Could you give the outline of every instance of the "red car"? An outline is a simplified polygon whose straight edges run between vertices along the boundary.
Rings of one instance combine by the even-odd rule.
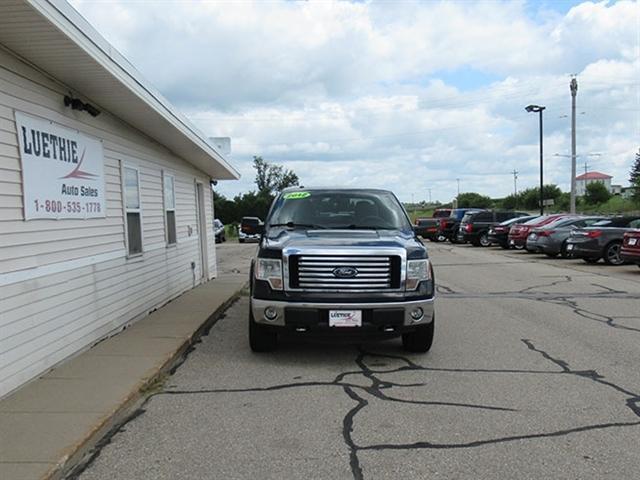
[[[636,263],[640,268],[640,229],[635,229],[637,230],[632,230],[624,234],[623,243],[621,248],[620,255],[621,259],[627,262],[632,263]]]
[[[561,218],[571,216],[566,214],[555,214],[551,215],[547,215],[535,218],[527,222],[521,224],[517,223],[510,228],[508,238],[508,243],[511,248],[521,249],[525,248],[528,235],[529,235],[532,229],[541,227],[557,220]]]

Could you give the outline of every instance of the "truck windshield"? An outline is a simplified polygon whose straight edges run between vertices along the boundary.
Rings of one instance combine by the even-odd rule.
[[[280,226],[292,228],[354,229],[389,229],[411,231],[412,227],[403,208],[397,199],[391,192],[378,190],[308,190],[302,191],[286,192],[280,195],[275,202],[267,223],[269,227]]]

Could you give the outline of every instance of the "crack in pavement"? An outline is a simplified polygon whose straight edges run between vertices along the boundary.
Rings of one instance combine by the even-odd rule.
[[[572,275],[562,275],[560,280],[524,288],[520,290],[510,291],[499,291],[483,293],[466,293],[456,292],[448,287],[442,286],[437,288],[438,293],[442,296],[447,298],[468,299],[505,298],[532,300],[570,308],[575,314],[583,318],[600,323],[612,328],[628,331],[640,332],[640,328],[623,325],[616,321],[622,319],[640,319],[640,316],[615,316],[597,313],[579,305],[577,299],[597,298],[637,300],[639,295],[595,283],[589,285],[604,290],[599,292],[583,293],[573,293],[542,291],[532,291],[537,289],[553,287],[565,283],[569,283],[573,281]]]
[[[587,431],[632,427],[640,425],[640,395],[607,380],[595,370],[572,370],[567,361],[554,357],[549,353],[537,347],[528,339],[520,339],[528,349],[539,354],[545,359],[557,366],[560,370],[449,368],[422,366],[401,355],[385,354],[367,351],[360,347],[355,362],[359,369],[339,373],[332,381],[320,381],[298,382],[259,387],[182,390],[163,390],[150,394],[142,406],[121,425],[117,427],[93,453],[92,458],[80,469],[73,471],[68,478],[76,478],[100,455],[100,450],[112,441],[112,437],[124,431],[127,424],[147,412],[146,406],[157,396],[169,395],[194,395],[232,393],[244,394],[272,392],[290,389],[317,387],[338,387],[356,404],[344,415],[342,422],[342,438],[349,452],[349,464],[354,480],[363,480],[364,476],[359,453],[365,451],[384,451],[435,449],[454,449],[473,448],[491,444],[497,444],[517,441],[559,437]],[[387,443],[368,445],[358,445],[353,437],[357,415],[369,406],[369,402],[363,395],[368,394],[380,400],[392,403],[408,404],[424,406],[448,406],[454,408],[480,409],[512,413],[520,411],[512,408],[478,404],[424,400],[406,400],[390,396],[386,392],[394,388],[421,387],[426,383],[414,383],[404,384],[381,379],[379,376],[408,371],[433,372],[522,374],[539,375],[571,375],[601,384],[626,396],[625,404],[639,420],[631,422],[618,422],[600,423],[553,431],[475,440],[458,443],[443,443],[424,441],[402,444]],[[370,368],[365,361],[366,357],[393,360],[403,363],[400,367],[380,370]],[[345,381],[346,377],[360,375],[369,380],[372,384],[365,386]]]
[[[365,479],[359,453],[364,451],[438,449],[454,449],[473,448],[487,445],[526,440],[560,437],[582,432],[619,428],[635,427],[640,425],[640,395],[607,380],[595,370],[572,370],[567,361],[557,358],[537,347],[528,339],[520,339],[528,349],[539,354],[559,368],[558,370],[494,369],[454,368],[428,367],[420,365],[401,355],[385,354],[367,351],[360,347],[355,362],[359,369],[339,373],[332,381],[297,382],[260,387],[186,390],[165,390],[154,393],[149,398],[149,402],[154,396],[169,395],[186,395],[232,393],[260,393],[312,387],[339,387],[355,404],[344,416],[342,422],[342,438],[349,452],[349,462],[352,475],[355,480]],[[396,398],[385,393],[394,388],[419,387],[427,384],[417,383],[404,384],[381,379],[379,376],[408,371],[519,374],[542,375],[571,375],[601,384],[626,396],[625,404],[639,419],[638,421],[600,423],[553,431],[475,440],[458,443],[442,443],[426,441],[403,444],[394,444],[388,443],[368,445],[358,445],[353,437],[357,415],[370,405],[364,393],[386,402],[427,406],[436,405],[457,408],[473,408],[513,413],[520,411],[512,408],[477,404],[423,400],[408,400]],[[404,363],[401,367],[379,370],[370,368],[365,361],[366,357],[394,360]],[[369,380],[372,384],[365,386],[345,381],[346,377],[360,375]]]
[[[455,449],[472,448],[486,445],[525,440],[559,437],[582,432],[615,428],[635,427],[640,425],[640,420],[631,422],[613,422],[579,426],[574,428],[558,430],[557,431],[518,435],[458,443],[440,443],[425,441],[403,444],[380,444],[361,446],[357,445],[351,438],[349,444],[352,456],[355,450],[357,459],[357,452],[362,451],[435,449]],[[590,380],[613,389],[618,392],[628,396],[625,402],[627,406],[636,416],[640,418],[640,396],[612,382],[608,381],[594,370],[579,371],[571,369],[566,361],[553,357],[547,352],[538,348],[528,339],[521,339],[527,348],[542,355],[546,359],[558,366],[561,370],[556,372],[550,371],[535,372],[534,373],[572,375]],[[355,479],[363,478],[359,462],[352,469]],[[434,370],[427,367],[422,368],[407,360],[409,369]],[[360,411],[367,400],[356,396]],[[506,372],[499,370],[485,370],[492,372]],[[521,373],[521,371],[508,371],[508,373]]]

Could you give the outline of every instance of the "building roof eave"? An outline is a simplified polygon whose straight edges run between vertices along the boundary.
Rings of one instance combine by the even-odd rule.
[[[214,179],[238,179],[241,175],[219,151],[208,141],[206,136],[202,133],[145,80],[139,72],[84,19],[70,4],[62,0],[9,0],[0,4],[0,42],[12,51],[101,108],[131,125]],[[56,55],[48,55],[54,49]],[[29,38],[29,42],[19,40]],[[33,32],[38,32],[37,39]]]

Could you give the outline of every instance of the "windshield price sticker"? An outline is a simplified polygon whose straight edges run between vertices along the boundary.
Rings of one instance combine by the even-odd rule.
[[[302,199],[306,198],[310,196],[310,192],[288,192],[290,193],[286,193],[283,197],[285,200]]]
[[[362,324],[362,310],[329,310],[329,327],[360,327]]]

